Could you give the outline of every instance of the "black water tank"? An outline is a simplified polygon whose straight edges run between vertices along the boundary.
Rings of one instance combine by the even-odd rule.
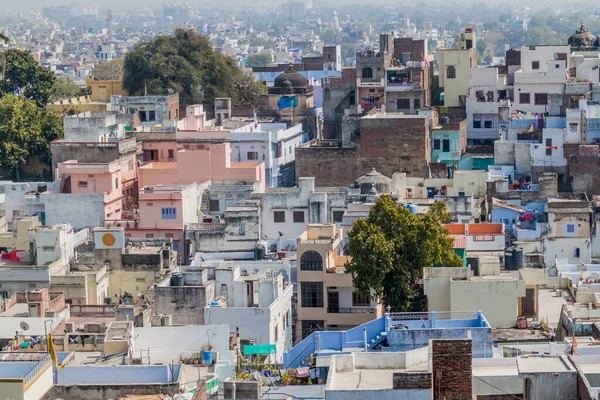
[[[173,273],[170,278],[170,282],[171,286],[177,286],[175,287],[184,286],[184,278],[182,274],[177,273]]]
[[[266,251],[265,247],[261,245],[259,245],[254,248],[255,261],[256,260],[263,260],[265,259]]]
[[[523,249],[518,247],[514,247],[513,250],[512,255],[512,259],[513,269],[515,270],[519,270],[523,268]]]
[[[513,270],[513,251],[512,247],[510,247],[505,249],[504,256],[504,264],[505,270]]]

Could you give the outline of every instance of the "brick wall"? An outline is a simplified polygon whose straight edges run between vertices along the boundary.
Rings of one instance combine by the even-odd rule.
[[[431,389],[432,385],[432,374],[429,372],[403,372],[401,373],[393,373],[393,390],[427,389]]]
[[[315,184],[319,186],[347,186],[353,184],[356,179],[375,168],[379,172],[386,176],[390,177],[397,172],[407,171],[409,176],[426,177],[430,174],[428,165],[431,155],[431,151],[428,137],[429,127],[427,118],[363,118],[360,122],[360,136],[357,140],[357,148],[340,148],[300,147],[296,149],[296,180],[300,177],[316,177]]]
[[[472,397],[472,342],[469,338],[465,340],[434,340],[430,341],[430,355],[433,380],[433,384],[434,400],[470,400]]]

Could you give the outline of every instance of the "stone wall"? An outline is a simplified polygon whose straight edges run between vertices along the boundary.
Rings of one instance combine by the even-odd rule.
[[[430,355],[433,378],[433,384],[434,400],[468,400],[472,399],[472,341],[469,339],[465,340],[432,340],[430,343]]]
[[[204,309],[214,298],[214,281],[210,281],[204,286],[185,286],[181,287],[163,286],[155,286],[154,304],[155,314],[171,314],[173,325],[204,325]]]
[[[71,400],[101,400],[121,398],[126,395],[154,395],[158,393],[174,395],[179,393],[180,389],[178,383],[174,384],[163,383],[154,385],[150,384],[114,385],[54,385],[40,400],[70,399]]]
[[[386,176],[391,176],[397,172],[406,172],[409,176],[428,177],[431,152],[429,141],[429,123],[426,117],[404,118],[367,117],[360,120],[360,136],[357,140],[357,148],[319,147],[313,147],[305,146],[296,148],[296,180],[301,177],[315,177],[317,186],[349,186],[359,177],[374,169]]]

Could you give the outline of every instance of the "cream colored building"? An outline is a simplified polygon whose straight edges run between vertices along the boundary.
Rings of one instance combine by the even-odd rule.
[[[506,328],[515,327],[519,316],[537,312],[538,286],[547,284],[547,278],[546,269],[526,269],[515,271],[501,271],[499,262],[496,257],[481,257],[479,264],[481,276],[474,276],[470,268],[425,268],[423,273],[424,279],[424,293],[427,297],[429,311],[440,311],[453,312],[481,310],[494,328]]]
[[[470,70],[477,66],[477,54],[473,43],[473,48],[449,48],[437,50],[436,55],[438,59],[439,67],[439,86],[443,87],[444,97],[444,105],[453,107],[460,106],[465,106],[470,84]]]
[[[21,400],[38,400],[44,397],[53,385],[53,375],[51,365],[51,361],[49,355],[40,353],[21,353],[18,361],[14,359],[13,353],[2,353],[8,356],[0,356],[0,399]]]
[[[19,251],[30,251],[33,240],[33,232],[36,227],[40,225],[39,219],[36,215],[35,217],[28,217],[18,220],[16,232],[12,232],[0,233],[0,247],[10,249],[9,252],[14,250]]]
[[[345,273],[345,264],[349,257],[341,255],[343,251],[343,228],[336,228],[336,224],[309,224],[297,240],[297,253],[298,309],[296,327],[296,342],[317,330],[344,330],[383,316],[383,307],[372,299],[360,296],[355,292],[351,275]]]
[[[108,297],[109,293],[109,274],[106,267],[102,266],[90,271],[71,271],[64,275],[53,275],[51,281],[51,291],[60,291],[64,292],[65,298],[71,301],[71,304],[82,305],[93,305],[104,304],[104,298]]]

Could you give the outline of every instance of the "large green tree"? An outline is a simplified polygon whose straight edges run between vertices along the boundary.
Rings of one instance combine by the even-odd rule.
[[[71,79],[67,77],[56,78],[53,88],[49,101],[56,101],[62,99],[71,98],[75,97],[80,96],[82,92],[82,88],[76,83]]]
[[[122,57],[114,60],[102,62],[95,66],[92,72],[92,76],[100,80],[122,80],[124,73],[124,63]]]
[[[453,239],[440,223],[448,220],[445,204],[440,203],[423,214],[411,214],[407,208],[398,204],[388,195],[383,195],[372,207],[368,218],[357,220],[349,234],[348,248],[351,258],[345,270],[352,275],[356,290],[363,295],[372,295],[381,299],[384,305],[390,307],[392,311],[401,312],[406,311],[415,312],[425,310],[426,300],[422,290],[423,268],[440,266],[453,267],[462,267],[462,261],[453,251]]]
[[[257,95],[266,91],[264,85],[247,84],[254,79],[245,75],[232,59],[224,56],[213,50],[208,40],[192,30],[179,29],[171,36],[156,36],[154,40],[140,43],[134,51],[127,54],[124,61],[124,89],[131,94],[137,93],[166,94],[170,88],[180,94],[180,102],[184,105],[196,103],[212,103],[216,97],[232,97],[233,104],[238,106],[241,99],[245,102],[254,101]],[[241,88],[247,89],[248,92],[241,95],[235,92]]]
[[[30,161],[42,163],[45,167],[29,171],[37,176],[42,176],[49,170],[50,160],[49,146],[51,141],[58,139],[62,134],[62,119],[55,111],[46,111],[36,105],[33,100],[28,100],[21,96],[16,96],[9,94],[0,98],[0,169],[4,177],[16,177],[19,181],[21,172]]]
[[[273,58],[272,55],[268,54],[251,54],[246,57],[246,67],[264,67],[273,62]]]
[[[39,107],[43,107],[47,104],[53,93],[55,82],[55,78],[53,72],[49,69],[41,66],[28,52],[16,49],[9,49],[4,52],[6,60],[6,69],[4,79],[0,80],[0,95],[7,94],[12,94],[21,95],[28,99],[33,100]]]

